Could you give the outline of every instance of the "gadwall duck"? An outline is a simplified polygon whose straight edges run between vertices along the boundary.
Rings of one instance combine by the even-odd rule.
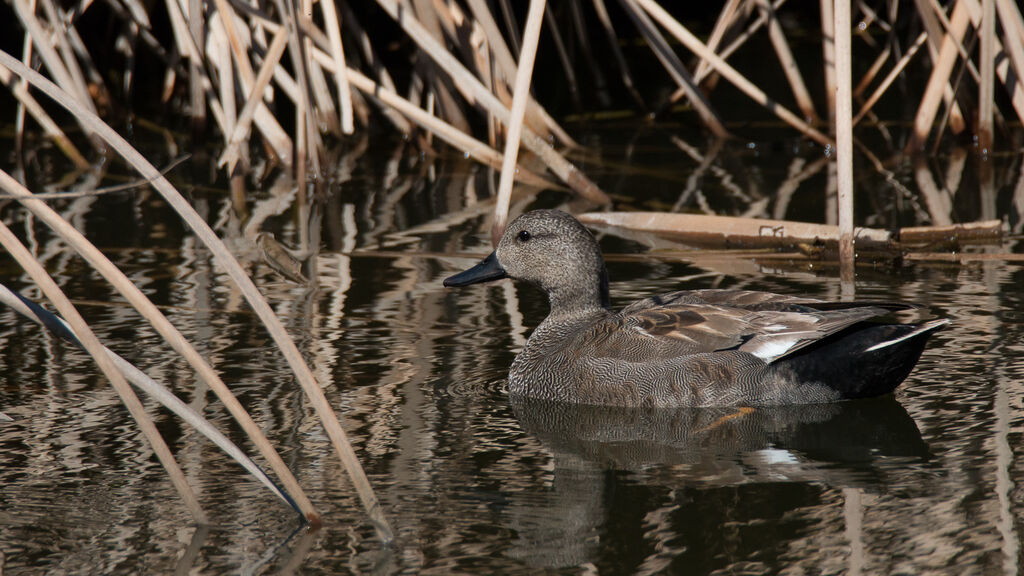
[[[610,309],[607,271],[596,239],[579,221],[562,211],[538,210],[523,214],[507,227],[495,251],[474,267],[444,280],[444,285],[458,287],[510,277],[534,283],[547,293],[551,312],[535,330],[511,366],[507,386],[511,395],[590,405],[661,407],[808,404],[882,395],[891,392],[907,377],[919,358],[930,335],[949,322],[943,319],[917,324],[889,324],[866,322],[872,318],[914,306],[899,304],[862,302],[830,302],[755,291],[723,290],[678,291],[637,301],[616,312]]]

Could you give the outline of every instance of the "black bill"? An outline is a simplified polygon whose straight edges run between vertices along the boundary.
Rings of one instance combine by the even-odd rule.
[[[505,271],[498,262],[496,255],[493,251],[492,253],[474,267],[452,276],[444,280],[443,285],[447,287],[460,287],[482,282],[492,281],[508,277]]]

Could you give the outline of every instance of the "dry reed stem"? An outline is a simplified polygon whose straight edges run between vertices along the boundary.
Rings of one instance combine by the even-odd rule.
[[[176,45],[184,57],[201,62],[198,48],[193,41],[188,29],[184,15],[177,0],[165,0],[165,4],[176,40]],[[201,65],[198,69],[201,74],[199,80],[204,90],[209,106],[220,129],[222,134],[229,134],[228,123],[226,116],[214,91],[212,83],[204,68]]]
[[[282,482],[288,492],[292,493],[302,512],[314,523],[320,520],[318,515],[295,478],[269,441],[214,370],[186,339],[149,300],[135,284],[126,276],[86,238],[57,213],[5,173],[0,170],[0,186],[19,199],[24,206],[64,239],[71,246],[124,297],[154,328],[174,350],[184,358],[200,377],[215,393],[269,463]],[[117,144],[111,143],[114,148],[118,148]]]
[[[980,32],[980,72],[978,122],[977,134],[979,147],[984,154],[991,151],[994,137],[993,126],[994,99],[995,91],[996,24],[995,19],[996,12],[994,0],[982,0],[982,14]]]
[[[915,0],[920,17],[929,36],[929,53],[933,64],[938,61],[941,44],[946,32],[950,29],[950,23],[944,10],[935,0]],[[952,84],[947,84],[943,89],[943,100],[948,112],[950,129],[958,135],[966,128],[966,121],[956,99]],[[977,76],[962,44],[957,42],[955,46],[959,52],[963,60],[968,62],[971,70]]]
[[[607,10],[604,0],[593,0],[593,4],[600,23],[604,31],[613,54],[620,71],[621,80],[624,86],[636,104],[640,107],[641,110],[646,109],[646,104],[636,88],[627,63],[620,47],[616,33],[609,16]]]
[[[853,120],[853,125],[857,125],[860,121],[872,108],[904,69],[927,39],[927,32],[922,32],[900,60],[895,64],[893,68],[867,100],[865,101],[860,110]]]
[[[722,60],[726,60],[737,50],[741,47],[765,24],[766,20],[763,14],[759,14],[752,23],[727,46],[718,54]],[[706,65],[702,73],[695,75],[695,80],[699,86],[714,70],[714,68]],[[785,4],[786,0],[775,0],[772,5],[773,10],[778,11]]]
[[[291,498],[287,495],[237,446],[199,413],[176,396],[169,389],[155,381],[128,361],[104,346],[103,350],[130,383],[158,402],[206,437],[249,472],[275,495],[297,511],[301,512]],[[39,314],[5,286],[0,283],[0,301],[20,314],[59,336],[66,336],[58,333],[53,327],[47,325]],[[80,339],[68,323],[54,315],[51,320],[55,319],[73,340],[68,340],[74,344],[80,344]]]
[[[997,55],[1003,52],[1003,47],[999,39],[994,38],[994,53],[997,54],[996,58],[995,74],[1004,85],[1010,97],[1012,105],[1020,118],[1024,118],[1024,90],[1016,89],[1022,79],[1016,78],[1017,82],[1010,82],[1013,78],[1010,72],[1010,58],[1001,58]],[[965,0],[972,24],[977,29],[981,26],[982,9],[977,0]]]
[[[265,326],[292,369],[315,410],[350,477],[364,507],[382,541],[391,542],[393,535],[376,497],[348,441],[347,436],[318,383],[279,319],[235,258],[206,222],[169,182],[149,162],[114,131],[88,112],[41,75],[30,70],[1,50],[0,63],[27,80],[74,114],[89,118],[100,135],[144,177],[151,180],[153,186],[181,217],[213,254],[216,262],[228,274]]]
[[[486,109],[507,126],[510,120],[510,111],[493,94],[488,91],[479,80],[446,50],[432,38],[419,22],[400,11],[396,0],[377,0],[378,4],[394,19],[418,46],[446,72],[455,84],[472,93],[473,97]],[[526,127],[522,135],[522,144],[539,157],[549,168],[555,174],[575,192],[584,198],[597,203],[606,203],[610,200],[597,186],[561,155],[552,149],[549,144]]]
[[[717,51],[727,31],[734,26],[740,14],[739,8],[746,0],[728,0],[720,12],[715,25],[706,43],[710,51]],[[703,58],[698,57],[698,60],[694,70],[694,78],[702,78],[712,69]],[[766,15],[762,12],[762,19]]]
[[[650,47],[671,77],[685,93],[701,119],[717,138],[725,138],[729,136],[727,131],[705,96],[698,88],[694,79],[647,14],[639,9],[632,0],[622,0],[621,2]]]
[[[357,70],[350,68],[348,74],[351,84],[361,91],[404,115],[417,124],[480,162],[499,169],[502,164],[502,155],[490,147],[432,115],[391,91],[381,87]],[[540,186],[550,186],[549,182],[523,167],[519,167],[516,176],[525,183]],[[313,53],[326,65],[329,56],[318,50]]]
[[[949,21],[940,6],[933,8],[934,0],[914,0],[914,5],[918,10],[918,14],[928,36],[928,50],[933,66],[939,59],[939,53],[942,44],[942,40],[945,35],[944,31],[949,29]],[[952,87],[947,84],[942,90],[942,98],[949,110],[949,126],[954,133],[962,132],[966,126],[962,112],[953,96]]]
[[[252,66],[245,49],[242,45],[233,20],[235,13],[225,0],[214,0],[216,4],[219,18],[228,40],[239,76],[243,93],[251,93],[254,77]],[[255,117],[256,124],[282,163],[289,166],[293,163],[292,146],[292,141],[280,126],[276,119],[265,105],[261,104],[258,108]],[[223,134],[231,134],[226,130]]]
[[[201,134],[205,127],[206,111],[205,93],[200,76],[205,47],[205,29],[206,17],[203,13],[203,0],[189,0],[189,16],[188,23],[190,36],[198,51],[197,58],[189,58],[189,85],[193,131],[196,135]],[[230,98],[230,103],[225,100],[225,79],[233,76],[229,73],[221,73],[221,99],[229,119],[234,117],[233,97]],[[173,3],[177,0],[167,0]],[[230,66],[226,69],[230,71]]]
[[[853,89],[853,95],[854,99],[859,99],[878,75],[885,63],[890,57],[892,52],[890,43],[886,42],[883,50],[878,55],[875,60]],[[922,32],[921,37],[926,37],[926,34]]]
[[[175,486],[196,523],[207,524],[208,520],[195,495],[167,445],[130,386],[106,353],[101,343],[75,308],[54,281],[7,226],[0,220],[0,243],[27,273],[74,330],[83,346],[111,383],[144,435]],[[10,177],[2,173],[2,180]]]
[[[86,87],[78,85],[72,78],[61,58],[50,44],[47,35],[39,21],[25,0],[14,0],[15,11],[32,40],[32,42],[44,64],[60,86],[90,111],[95,112],[94,104],[90,98]]]
[[[839,228],[835,226],[794,221],[696,214],[672,214],[660,212],[595,212],[577,215],[578,219],[585,224],[619,227],[642,231],[677,239],[684,239],[701,244],[714,244],[727,243],[733,246],[752,247],[784,246],[799,243],[813,243],[817,241],[837,242],[840,238]],[[889,230],[857,227],[855,232],[858,239],[875,244],[886,244],[893,238]]]
[[[769,36],[798,106],[806,118],[817,124],[820,120],[815,110],[811,98],[785,36],[782,26],[770,4],[769,0],[756,0],[759,10],[764,13],[768,23]]]
[[[915,118],[912,134],[907,146],[907,151],[917,151],[923,147],[932,128],[943,91],[947,86],[957,58],[957,46],[964,38],[970,19],[965,0],[956,0],[950,21],[948,32],[944,35],[937,59],[933,64],[931,73]]]
[[[62,63],[70,77],[80,99],[87,100],[91,106],[90,110],[97,112],[89,94],[88,85],[74,52],[69,43],[65,26],[58,14],[52,0],[38,0],[43,8],[49,22],[53,40],[56,45]]]
[[[520,135],[523,125],[523,118],[526,108],[542,22],[545,14],[546,0],[530,0],[523,36],[523,49],[520,56],[515,81],[512,107],[499,183],[497,199],[495,206],[495,218],[492,230],[492,244],[496,247],[507,224],[508,211],[520,143]]]
[[[226,144],[230,144],[231,136],[238,122],[238,114],[236,98],[236,85],[230,48],[225,31],[219,20],[215,20],[211,27],[210,38],[213,49],[212,54],[208,50],[204,56],[211,62],[218,71],[218,78],[220,101],[224,114],[226,131],[222,134]]]
[[[841,280],[850,286],[851,296],[854,277],[854,195],[853,162],[852,96],[851,11],[849,0],[836,0],[834,9],[836,92],[836,111],[835,116],[839,238],[839,257],[841,268]]]
[[[1024,20],[1018,6],[1014,4],[1013,0],[995,0],[1003,30],[1004,47],[1009,54],[1013,67],[1017,85],[1005,87],[1011,92],[1019,120],[1024,124],[1024,107],[1017,105],[1020,95],[1024,93]],[[1003,74],[1004,82],[1008,75]]]
[[[56,123],[30,94],[24,82],[20,80],[14,80],[9,70],[5,67],[0,66],[0,82],[9,87],[12,93],[21,105],[36,121],[45,133],[79,170],[86,170],[90,168],[90,164]]]
[[[248,98],[228,139],[228,145],[218,161],[218,166],[228,165],[228,173],[233,175],[236,162],[240,159],[242,145],[249,135],[253,118],[258,106],[262,101],[264,91],[269,83],[287,44],[286,30],[282,29],[277,32],[266,55]]]
[[[324,21],[331,44],[331,54],[335,61],[337,68],[335,72],[335,81],[339,94],[339,100],[341,111],[341,129],[344,134],[350,134],[354,133],[354,128],[351,93],[347,77],[347,68],[343,48],[338,15],[334,0],[320,0],[320,7],[323,13]]]
[[[812,127],[788,110],[770,98],[720,57],[707,49],[705,45],[677,21],[668,14],[662,7],[652,0],[625,0],[639,5],[664,27],[671,34],[693,52],[704,58],[724,77],[747,95],[784,121],[810,138],[823,145],[832,145],[830,138]]]

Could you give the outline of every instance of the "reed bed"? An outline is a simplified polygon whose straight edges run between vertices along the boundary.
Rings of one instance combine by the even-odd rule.
[[[563,186],[594,207],[610,205],[610,197],[568,159],[577,144],[530,88],[551,80],[534,73],[538,53],[562,67],[559,76],[576,108],[586,108],[583,86],[594,85],[601,107],[619,103],[608,95],[616,90],[639,117],[681,103],[714,138],[736,136],[727,127],[729,119],[748,119],[716,108],[716,86],[723,80],[796,132],[837,154],[840,255],[853,271],[852,159],[856,128],[886,130],[874,112],[903,74],[914,71],[928,80],[913,97],[919,101],[905,151],[918,154],[947,134],[974,136],[985,154],[1003,143],[999,136],[1008,123],[1024,121],[1024,24],[1019,5],[1010,0],[886,3],[877,12],[863,3],[821,1],[821,43],[825,105],[814,101],[807,60],[793,49],[784,0],[728,0],[706,36],[683,24],[686,9],[651,0],[622,0],[610,7],[602,0],[530,1],[521,30],[522,11],[510,0],[377,0],[361,3],[302,0],[169,0],[145,4],[132,0],[60,5],[50,0],[6,0],[15,18],[5,25],[24,34],[19,58],[0,50],[0,79],[17,101],[18,143],[34,122],[76,168],[91,170],[95,160],[114,150],[166,199],[210,250],[264,322],[320,418],[382,540],[392,539],[390,527],[331,406],[289,335],[231,253],[172,185],[100,117],[116,118],[117,102],[131,97],[142,50],[162,63],[162,99],[190,118],[197,140],[213,132],[219,143],[219,165],[242,190],[249,171],[260,159],[295,174],[300,194],[329,177],[327,148],[361,133],[374,133],[388,126],[429,152],[437,139],[502,173],[493,207],[496,239],[507,221],[513,181],[540,186]],[[214,371],[104,256],[13,178],[0,171],[0,185],[64,237],[129,300],[218,395],[261,452],[295,504],[312,523],[319,517],[283,462]],[[4,226],[0,228],[0,240],[40,285],[113,383],[144,430],[152,429],[124,377],[78,316]],[[114,42],[125,50],[124,70],[101,70],[86,42],[97,38],[80,27],[86,12],[102,10],[117,24]],[[778,61],[777,81],[758,86],[750,72],[728,58],[762,33]],[[206,519],[169,453],[157,452],[198,523]],[[55,120],[56,107],[36,99],[40,92],[69,112],[76,127]],[[665,72],[659,79],[634,72],[653,68],[653,61]],[[660,89],[667,87],[672,95],[658,102]],[[110,77],[120,77],[122,86],[108,86]],[[162,443],[157,436],[147,436],[155,448]]]

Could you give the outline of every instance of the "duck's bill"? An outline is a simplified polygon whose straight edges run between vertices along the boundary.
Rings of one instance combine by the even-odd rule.
[[[498,262],[496,255],[493,251],[489,256],[473,267],[448,278],[443,281],[444,286],[449,287],[459,287],[506,278],[508,277],[506,272]]]

